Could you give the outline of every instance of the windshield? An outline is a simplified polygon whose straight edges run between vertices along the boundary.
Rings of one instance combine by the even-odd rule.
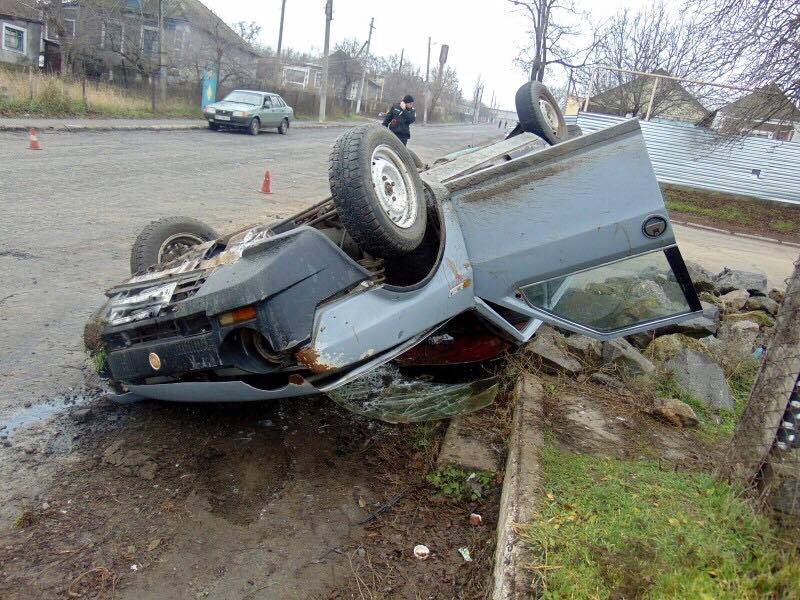
[[[261,104],[261,97],[259,94],[239,91],[233,91],[224,98],[222,102],[231,102],[247,104],[257,106]]]

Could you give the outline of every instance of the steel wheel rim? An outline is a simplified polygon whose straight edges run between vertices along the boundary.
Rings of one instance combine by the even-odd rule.
[[[417,219],[417,193],[410,173],[403,161],[395,151],[384,143],[376,147],[371,156],[371,169],[372,183],[381,208],[395,225],[402,229],[407,229],[413,226]]]
[[[558,135],[560,125],[557,111],[548,100],[539,97],[539,107],[553,134]]]
[[[192,247],[205,242],[206,241],[197,235],[186,233],[180,233],[169,237],[160,246],[158,256],[158,264],[163,263],[170,262],[176,259],[186,252]]]

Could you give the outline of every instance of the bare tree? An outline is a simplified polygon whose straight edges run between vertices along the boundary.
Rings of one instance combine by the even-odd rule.
[[[713,52],[703,31],[697,24],[682,16],[672,17],[661,0],[635,12],[628,9],[623,9],[595,32],[597,42],[593,57],[595,64],[622,70],[661,74],[698,80],[717,79],[730,69],[717,53]],[[628,115],[645,116],[652,98],[651,115],[663,115],[683,111],[699,120],[705,113],[700,99],[713,104],[726,99],[725,93],[720,98],[720,89],[709,86],[691,86],[691,91],[684,85],[670,79],[657,79],[620,71],[598,69],[590,86],[599,98],[591,101],[596,109],[622,116]],[[585,69],[575,73],[575,80],[586,89],[592,72]]]
[[[732,68],[734,82],[744,87],[762,89],[761,99],[744,107],[745,114],[739,115],[739,130],[755,129],[769,120],[790,121],[800,117],[797,108],[800,104],[800,6],[797,0],[698,0],[687,5],[687,10],[695,10],[699,28],[717,53],[724,56]]]
[[[255,48],[260,47],[260,36],[262,28],[254,21],[249,22],[241,21],[231,23],[231,29],[249,45]]]
[[[360,80],[365,65],[363,55],[366,44],[361,44],[356,38],[349,38],[336,44],[334,50],[329,59],[329,77],[332,82],[332,86],[338,91],[338,95],[344,98],[349,98],[353,83]]]
[[[462,91],[460,87],[456,70],[449,66],[445,66],[441,74],[438,67],[435,67],[432,72],[432,76],[433,82],[431,86],[430,113],[434,119],[438,107],[441,116],[454,112],[458,104],[462,99]]]
[[[586,64],[596,40],[587,45],[576,48],[572,46],[582,31],[575,22],[586,17],[585,13],[577,9],[574,0],[507,0],[529,19],[530,25],[529,34],[531,38],[531,44],[523,50],[514,62],[527,72],[532,80],[543,82],[547,65],[558,64],[567,67],[574,67]]]

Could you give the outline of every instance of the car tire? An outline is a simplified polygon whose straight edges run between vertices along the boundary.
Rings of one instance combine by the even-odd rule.
[[[132,245],[130,260],[131,273],[135,274],[143,272],[152,265],[173,260],[193,246],[220,238],[218,234],[214,229],[198,220],[188,217],[174,216],[160,219],[152,222],[143,228]]]
[[[329,181],[333,200],[342,223],[350,235],[362,250],[374,256],[386,258],[400,256],[412,251],[423,241],[427,223],[426,204],[423,185],[410,153],[398,138],[387,129],[376,124],[365,124],[350,129],[337,139],[330,154]]]
[[[214,122],[209,122],[208,125],[209,129],[213,131],[215,131],[219,130],[219,124],[218,124]]]
[[[285,118],[284,118],[281,123],[278,127],[278,133],[284,135],[287,133],[290,126],[289,120]]]
[[[255,136],[259,134],[260,128],[260,121],[258,117],[253,118],[248,126],[247,130],[249,134]]]
[[[524,131],[532,133],[542,138],[551,145],[555,145],[567,139],[567,127],[563,114],[559,108],[555,99],[546,86],[536,81],[531,81],[521,86],[516,93],[515,100],[516,108],[519,120],[519,125]]]
[[[411,156],[415,166],[418,170],[422,170],[426,167],[422,161],[419,157],[413,150],[409,149],[408,148],[409,153]]]

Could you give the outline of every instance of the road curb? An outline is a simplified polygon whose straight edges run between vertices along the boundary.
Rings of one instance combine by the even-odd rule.
[[[33,122],[10,125],[0,123],[0,132],[26,132],[33,127],[41,132],[46,132],[125,131],[179,131],[205,130],[209,127],[206,123],[166,125],[149,125],[144,123],[140,125],[95,125],[91,124],[79,125],[60,124],[56,125],[38,125]],[[295,123],[293,127],[299,129],[322,129],[344,127],[354,127],[361,122],[343,123],[326,123],[300,122],[304,124]]]
[[[544,441],[542,428],[543,418],[543,388],[540,380],[532,375],[523,373],[513,391],[515,406],[499,512],[494,567],[494,585],[492,600],[520,600],[531,597],[530,584],[523,567],[524,553],[516,528],[517,524],[531,522],[537,506],[541,480],[539,457]]]
[[[800,248],[800,243],[792,242],[769,237],[743,233],[704,225],[686,221],[679,221],[671,218],[672,223],[686,227],[703,230],[749,239],[787,246]]]

